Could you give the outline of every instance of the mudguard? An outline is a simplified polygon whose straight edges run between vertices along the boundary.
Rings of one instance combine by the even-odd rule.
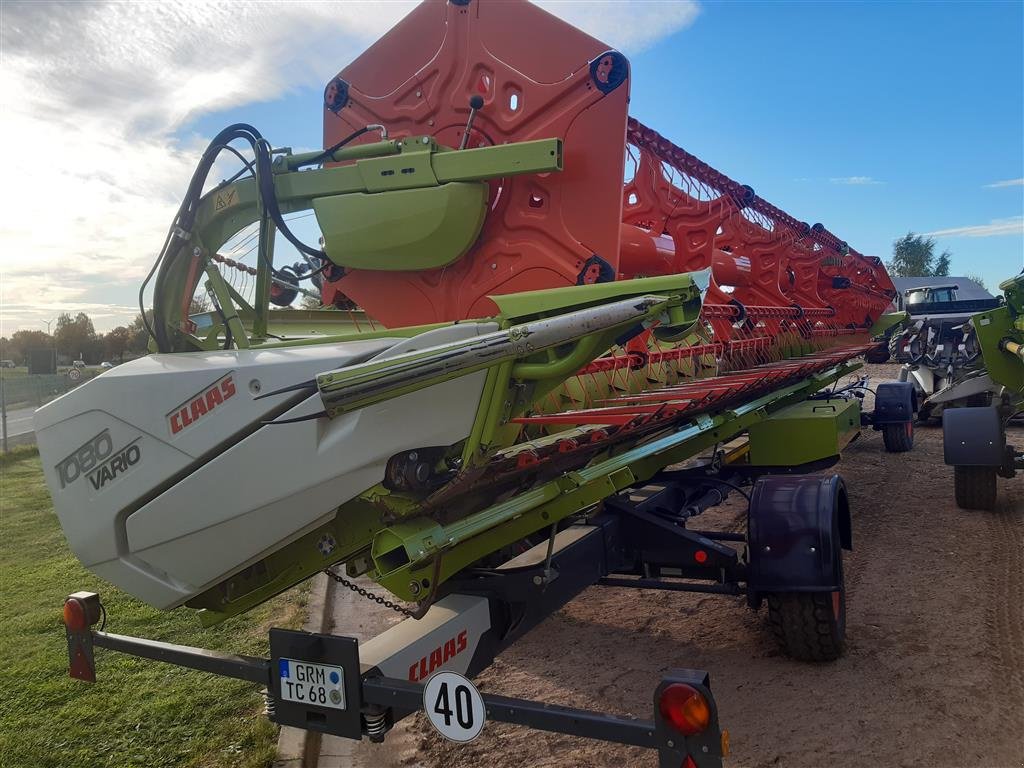
[[[1006,459],[1006,438],[998,408],[990,407],[971,407],[949,408],[943,411],[944,460],[947,465],[964,466],[1001,467]]]
[[[917,404],[914,384],[909,381],[880,383],[875,390],[875,402],[872,422],[875,427],[886,424],[899,423],[906,423],[912,421],[917,410]]]
[[[793,476],[773,475],[760,478],[754,485],[748,515],[749,576],[747,589],[754,594],[789,592],[831,592],[840,588],[839,548],[852,549],[852,536],[848,496],[841,476]]]

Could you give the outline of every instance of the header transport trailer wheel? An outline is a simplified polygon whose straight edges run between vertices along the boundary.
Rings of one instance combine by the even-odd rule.
[[[918,397],[913,384],[908,381],[880,383],[875,389],[875,404],[872,420],[875,429],[882,431],[884,444],[887,452],[895,453],[911,451],[914,443],[914,417],[918,410]]]
[[[887,424],[883,426],[883,441],[887,452],[895,453],[902,452],[908,452],[913,448],[915,427],[913,421],[909,421],[903,424]]]
[[[1003,417],[998,406],[948,408],[943,414],[944,462],[954,467],[954,487],[957,506],[962,509],[989,511],[995,509],[997,498],[997,474],[1010,478],[1015,474],[1015,457],[1013,449],[1008,447]]]
[[[767,598],[769,625],[784,654],[798,660],[820,662],[837,660],[845,651],[846,603],[842,550],[853,548],[848,495],[840,475],[826,476],[770,476],[760,478],[755,484],[751,498],[748,527],[750,570],[749,590],[754,603]]]
[[[989,511],[994,509],[997,496],[997,472],[995,467],[965,466],[955,466],[954,471],[954,487],[957,506],[962,509]]]

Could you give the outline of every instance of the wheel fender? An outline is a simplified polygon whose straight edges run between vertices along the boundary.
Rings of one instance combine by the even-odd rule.
[[[945,409],[942,414],[943,426],[944,460],[947,465],[999,467],[1003,465],[1006,455],[1006,436],[997,407],[986,407],[962,407]]]
[[[917,410],[917,398],[914,383],[908,382],[887,382],[879,384],[875,389],[875,398],[872,422],[876,428],[885,424],[913,422],[914,415]]]
[[[841,476],[792,476],[774,475],[760,478],[754,485],[748,515],[748,547],[749,567],[748,590],[755,595],[780,592],[834,591],[839,588],[840,576],[837,566],[839,548],[852,549],[852,532],[848,496]]]

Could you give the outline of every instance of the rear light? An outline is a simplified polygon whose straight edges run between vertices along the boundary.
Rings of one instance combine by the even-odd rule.
[[[662,716],[670,725],[685,736],[698,735],[708,728],[711,718],[710,706],[705,698],[698,690],[684,683],[672,683],[662,691],[659,702],[659,709]]]
[[[63,621],[68,630],[72,632],[83,632],[99,621],[102,610],[98,594],[90,592],[81,591],[72,594],[67,597],[63,606]]]
[[[88,628],[89,624],[87,617],[85,608],[81,602],[74,598],[68,598],[64,604],[63,609],[63,617],[64,623],[68,629],[78,632],[83,631]]]

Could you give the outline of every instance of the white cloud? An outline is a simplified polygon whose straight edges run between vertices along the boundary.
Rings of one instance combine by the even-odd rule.
[[[829,179],[829,182],[833,184],[859,186],[880,185],[885,183],[868,176],[850,176],[848,177],[834,177]]]
[[[1002,188],[1018,186],[1024,186],[1024,178],[1020,178],[1016,179],[997,181],[983,186],[986,188]]]
[[[991,220],[988,224],[957,227],[924,233],[929,236],[964,237],[986,237],[1006,235],[1024,235],[1024,216],[1016,216],[1007,218]]]
[[[544,9],[627,54],[639,52],[693,23],[699,14],[700,6],[696,0],[676,0],[672,2],[636,0],[599,0],[595,2],[581,2],[577,0],[540,0],[536,3]]]
[[[154,258],[207,137],[180,138],[180,128],[200,116],[254,102],[276,99],[294,88],[322,84],[409,11],[413,2],[264,3],[42,3],[5,0],[0,38],[0,101],[3,107],[0,140],[5,148],[3,190],[0,194],[0,333],[9,334],[20,327],[40,327],[58,311],[89,311],[101,331],[130,320],[135,313],[131,298]],[[640,50],[691,23],[699,12],[697,2],[543,2],[549,10],[626,52]]]
[[[275,7],[271,24],[265,6],[245,4],[75,4],[4,2],[0,91],[4,111],[0,134],[4,146],[19,148],[6,154],[0,228],[0,332],[8,334],[20,327],[36,327],[59,311],[89,311],[101,329],[132,319],[131,296],[150,266],[206,139],[175,140],[173,132],[188,120],[213,111],[280,96],[292,87],[325,80],[348,61],[338,59],[338,51],[358,52],[409,10],[410,3],[285,4]]]

